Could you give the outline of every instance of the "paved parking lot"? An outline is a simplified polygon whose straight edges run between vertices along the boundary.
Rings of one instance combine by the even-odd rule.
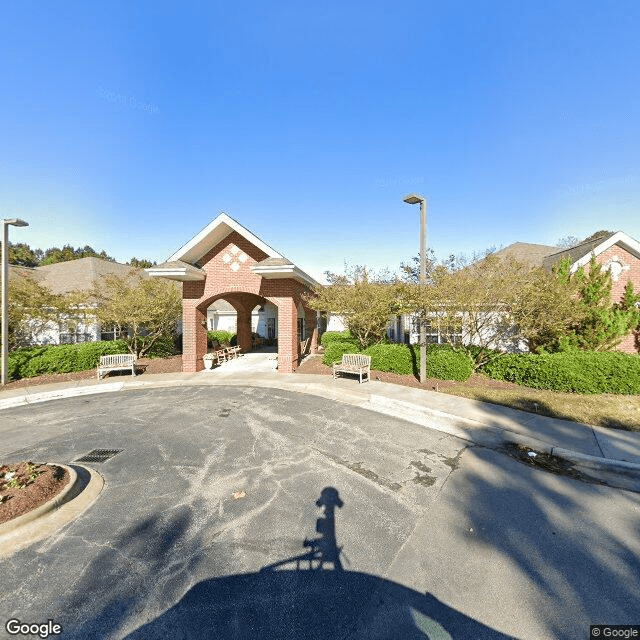
[[[7,462],[25,459],[71,463],[93,449],[122,450],[106,462],[89,465],[103,475],[106,484],[96,504],[55,535],[1,562],[5,585],[0,601],[3,617],[29,622],[55,621],[63,626],[63,638],[339,637],[446,638],[584,638],[589,621],[625,622],[638,611],[640,514],[638,495],[555,477],[449,435],[384,415],[301,393],[239,386],[185,386],[70,398],[0,412],[0,450]],[[340,552],[340,565],[314,571],[295,559],[308,554],[328,517],[317,503],[325,488],[333,488],[341,503],[332,509],[332,543]]]

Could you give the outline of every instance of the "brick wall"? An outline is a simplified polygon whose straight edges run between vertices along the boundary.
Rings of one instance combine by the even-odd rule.
[[[206,320],[206,310],[216,299],[223,298],[235,308],[238,315],[237,333],[239,345],[243,351],[251,348],[251,310],[266,300],[275,304],[278,309],[278,371],[282,373],[294,372],[299,363],[299,343],[297,333],[297,309],[299,304],[304,304],[301,297],[307,290],[305,286],[293,279],[266,279],[252,272],[251,267],[268,257],[265,253],[234,231],[205,255],[199,262],[207,275],[205,281],[183,282],[183,372],[194,372],[204,369],[202,358],[206,352],[207,332],[202,320]],[[305,309],[308,318],[310,313]]]
[[[626,284],[630,279],[633,284],[635,292],[640,293],[640,260],[625,249],[616,244],[597,256],[597,261],[604,266],[609,264],[613,261],[619,261],[624,267],[616,281],[614,278],[612,289],[612,298],[613,302],[619,302],[622,298]],[[629,353],[638,353],[640,350],[640,337],[637,332],[625,339],[618,347],[619,350]]]

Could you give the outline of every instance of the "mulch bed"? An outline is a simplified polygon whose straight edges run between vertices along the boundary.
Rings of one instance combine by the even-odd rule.
[[[95,369],[91,370],[60,374],[49,374],[12,381],[6,384],[4,388],[11,389],[54,383],[97,378],[97,373]],[[150,374],[180,372],[182,369],[182,356],[178,355],[167,358],[162,358],[150,359],[142,358],[137,361],[138,375],[143,374]],[[121,375],[131,376],[130,372],[122,371],[112,372],[105,379],[112,378]]]
[[[35,464],[29,461],[18,463],[0,466],[0,524],[4,523],[28,512],[38,507],[57,495],[66,487],[70,480],[69,472],[64,468],[54,465]]]
[[[427,378],[425,384],[421,384],[418,377],[414,375],[402,375],[390,372],[385,372],[374,370],[371,374],[371,379],[396,384],[430,390],[443,391],[460,386],[461,382],[443,380],[435,378]],[[504,389],[523,389],[514,383],[491,379],[486,376],[482,376],[478,374],[473,374],[464,384],[470,387]],[[297,370],[298,373],[306,374],[333,375],[332,367],[323,364],[321,355],[309,357]]]

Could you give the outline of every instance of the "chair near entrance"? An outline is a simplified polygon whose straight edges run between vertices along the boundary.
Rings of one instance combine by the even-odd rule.
[[[242,355],[240,347],[236,345],[234,346],[223,346],[214,341],[213,350],[203,356],[203,361],[206,369],[212,369],[215,364],[222,364],[222,363]]]

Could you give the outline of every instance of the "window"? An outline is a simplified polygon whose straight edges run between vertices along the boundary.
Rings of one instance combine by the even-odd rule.
[[[100,339],[104,341],[115,340],[122,338],[126,336],[126,331],[120,330],[114,326],[103,326],[101,329]]]
[[[74,329],[63,325],[59,334],[59,344],[74,344],[78,343],[91,342],[93,338],[92,334],[86,332],[77,327]]]
[[[461,328],[457,328],[452,330],[447,330],[444,319],[439,317],[432,317],[424,321],[425,325],[426,341],[427,344],[444,344],[448,343],[455,344],[460,344],[462,340]],[[417,341],[419,341],[420,329],[420,318],[417,316],[411,316],[411,332]]]

